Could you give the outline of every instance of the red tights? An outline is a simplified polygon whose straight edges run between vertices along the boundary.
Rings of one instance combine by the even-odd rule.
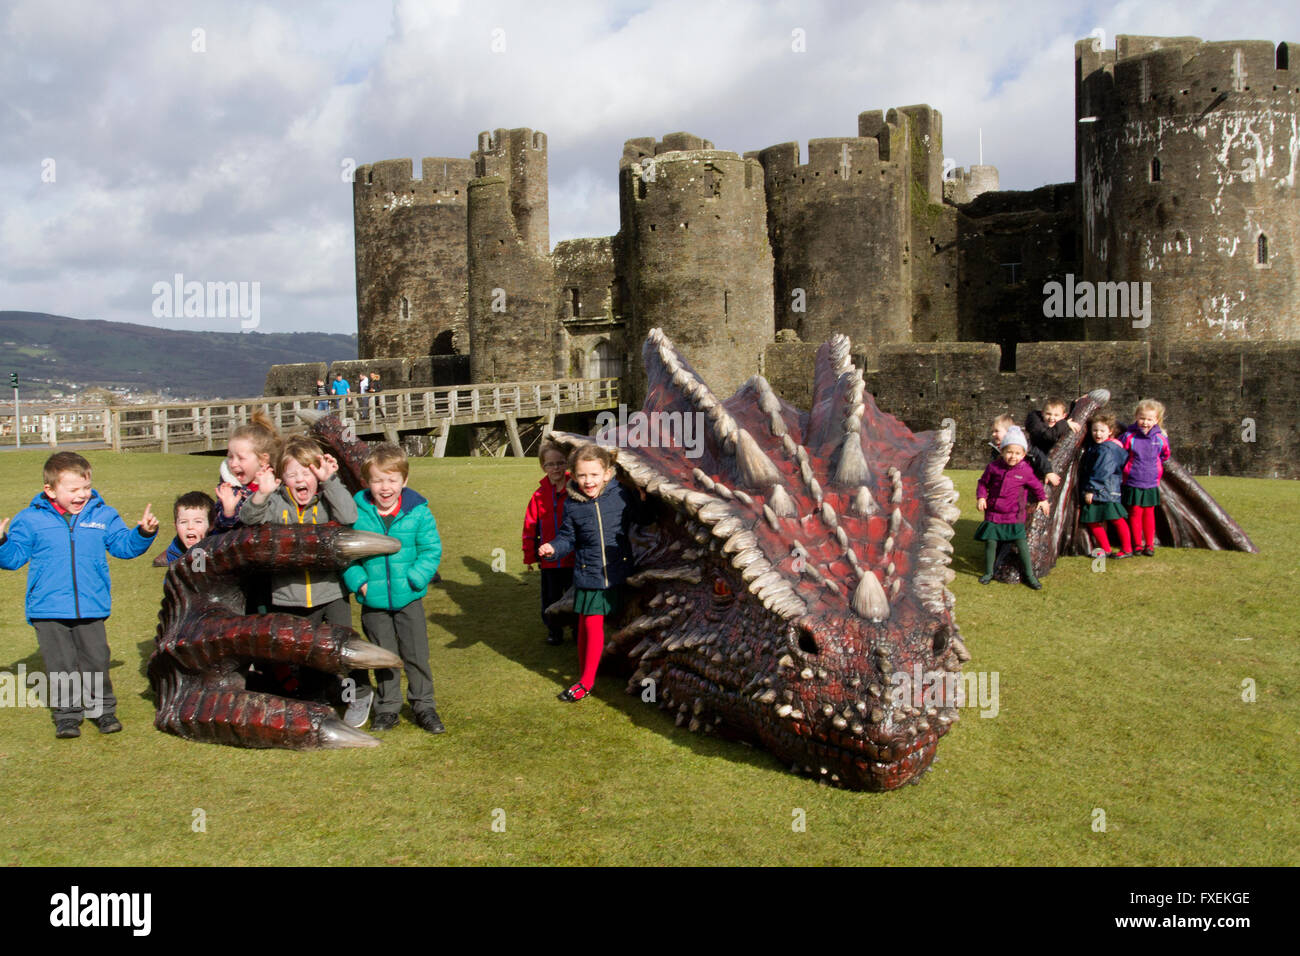
[[[1099,547],[1108,554],[1112,551],[1105,527],[1105,523],[1097,523],[1084,525],[1096,541]],[[1112,519],[1111,523],[1113,524],[1119,540],[1121,553],[1127,554],[1132,551],[1129,528],[1122,519]]]
[[[581,676],[579,682],[589,690],[593,688],[604,645],[603,615],[579,615],[578,628],[578,639],[579,661]],[[585,696],[581,688],[576,688],[575,696]]]
[[[1129,506],[1133,548],[1136,550],[1144,548],[1155,549],[1155,508],[1151,506]]]

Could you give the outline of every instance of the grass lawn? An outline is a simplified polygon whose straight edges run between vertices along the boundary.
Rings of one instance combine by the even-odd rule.
[[[794,776],[765,752],[679,730],[668,715],[625,695],[616,677],[598,680],[597,698],[578,706],[560,705],[553,695],[575,677],[576,651],[545,646],[537,609],[538,576],[523,573],[518,542],[523,509],[540,474],[534,461],[455,459],[414,461],[410,485],[430,498],[443,537],[443,584],[426,598],[437,700],[449,733],[431,738],[405,719],[376,749],[318,753],[238,750],[183,741],[152,729],[154,709],[143,670],[152,646],[163,573],[148,562],[171,538],[170,504],[178,493],[214,485],[216,458],[90,452],[97,490],[132,523],[150,501],[164,525],[148,557],[112,564],[115,604],[108,628],[124,733],[103,738],[87,723],[79,740],[55,740],[47,710],[0,708],[0,862],[6,865],[403,864],[838,864],[1295,865],[1300,859],[1295,787],[1300,777],[1300,657],[1298,653],[1300,482],[1215,478],[1202,481],[1260,546],[1260,555],[1165,550],[1094,572],[1089,558],[1066,558],[1045,580],[1044,590],[976,582],[983,544],[973,541],[975,472],[953,472],[964,513],[954,540],[958,623],[974,658],[966,669],[998,674],[999,712],[987,720],[970,707],[939,746],[936,764],[917,784],[889,794],[851,793]],[[0,573],[0,671],[40,670],[35,638],[22,613],[25,572]],[[39,491],[44,450],[0,454],[0,516],[12,516]],[[497,547],[507,556],[505,572],[491,570]],[[1254,702],[1242,700],[1246,680],[1254,681]]]

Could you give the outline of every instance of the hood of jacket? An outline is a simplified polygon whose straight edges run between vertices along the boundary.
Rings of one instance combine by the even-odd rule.
[[[399,497],[399,505],[398,514],[403,515],[407,514],[416,508],[428,504],[427,499],[419,493],[409,488],[403,488]],[[364,504],[378,513],[378,508],[369,489],[364,489],[362,495]]]

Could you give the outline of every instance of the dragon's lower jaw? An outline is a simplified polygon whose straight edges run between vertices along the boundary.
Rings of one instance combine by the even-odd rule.
[[[816,727],[804,720],[778,717],[771,705],[757,702],[726,683],[722,674],[701,672],[672,660],[661,668],[665,692],[661,707],[678,710],[678,724],[689,721],[691,730],[707,728],[723,736],[757,742],[796,772],[824,779],[829,784],[854,790],[885,791],[896,789],[918,778],[932,764],[939,739],[950,729],[946,723],[935,722],[928,730],[881,730],[860,735]],[[630,694],[642,692],[635,682],[627,688]]]

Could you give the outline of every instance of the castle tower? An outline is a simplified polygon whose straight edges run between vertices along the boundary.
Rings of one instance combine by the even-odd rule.
[[[1144,315],[1121,295],[1135,287],[1099,286],[1092,310],[1107,313],[1087,320],[1089,339],[1148,339],[1161,343],[1221,340],[1272,340],[1300,338],[1300,276],[1297,272],[1300,217],[1296,179],[1300,148],[1300,65],[1289,67],[1290,45],[1255,41],[1203,42],[1196,38],[1117,37],[1113,52],[1090,39],[1076,43],[1077,178],[1081,187],[1085,279],[1095,283],[1150,283],[1150,314]]]
[[[620,215],[628,300],[624,307],[628,342],[632,344],[627,375],[633,394],[627,404],[640,405],[645,378],[638,347],[651,328],[660,327],[690,358],[695,368],[719,396],[726,396],[759,370],[760,353],[773,336],[773,261],[768,240],[762,167],[754,160],[714,149],[708,141],[679,132],[656,144],[650,138],[628,141],[620,169]]]
[[[942,202],[940,147],[929,151],[913,141],[913,112],[921,115],[930,139],[940,140],[940,116],[927,107],[908,107],[907,111],[867,112],[859,116],[859,136],[810,140],[808,163],[800,166],[798,143],[785,143],[754,154],[763,166],[770,238],[775,262],[776,327],[794,329],[805,342],[820,342],[840,332],[865,345],[911,341],[911,206],[913,177],[922,190],[934,189],[934,202]]]
[[[545,134],[524,128],[480,133],[479,148],[472,156],[477,178],[469,183],[468,224],[468,303],[471,379],[474,383],[551,379],[557,331],[547,209],[547,147]]]
[[[472,174],[472,163],[467,159],[423,158],[421,179],[413,179],[411,159],[387,160],[356,168],[353,183],[359,358],[454,354],[468,349],[466,297],[467,270],[465,237],[468,183]]]

